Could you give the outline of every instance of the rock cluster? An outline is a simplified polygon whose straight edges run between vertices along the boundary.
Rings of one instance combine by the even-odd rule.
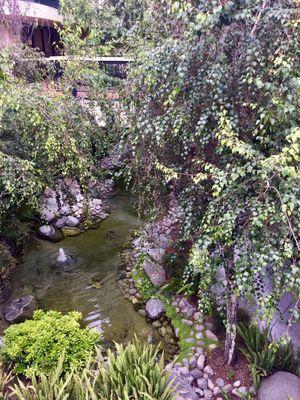
[[[147,318],[149,323],[151,323],[153,327],[159,335],[159,341],[163,342],[163,346],[168,356],[172,358],[177,353],[178,349],[176,342],[176,339],[174,331],[169,320],[164,313],[164,308],[162,302],[157,299],[151,299],[145,305],[140,294],[134,285],[134,282],[131,276],[131,267],[127,265],[124,269],[120,270],[118,274],[118,284],[121,291],[125,298],[132,302],[138,313],[143,317]]]
[[[175,200],[171,200],[169,210],[166,216],[157,219],[149,223],[143,227],[143,234],[134,239],[132,243],[133,247],[132,255],[135,260],[142,255],[144,259],[142,267],[154,286],[159,287],[163,285],[166,281],[166,274],[163,265],[163,259],[167,252],[172,246],[177,239],[182,221],[183,211],[178,205]]]
[[[87,217],[92,220],[99,221],[103,220],[108,217],[106,201],[113,192],[113,181],[109,179],[103,182],[97,182],[93,181],[89,183],[89,189],[88,194],[84,196],[79,184],[76,180],[67,178],[59,181],[54,189],[48,188],[44,191],[43,197],[40,209],[40,218],[48,224],[43,225],[39,228],[38,233],[40,237],[51,240],[60,240],[59,234],[58,230],[66,227],[71,229],[66,229],[66,236],[72,236],[79,233],[77,229],[72,229],[78,227],[85,217]]]
[[[246,387],[242,387],[240,380],[231,384],[227,383],[215,374],[213,368],[207,364],[207,359],[205,353],[205,349],[214,350],[218,344],[218,337],[211,331],[212,327],[211,323],[203,321],[201,314],[188,300],[180,296],[173,301],[172,306],[176,308],[178,315],[182,317],[182,322],[191,327],[190,337],[184,339],[190,346],[190,351],[187,356],[181,363],[170,364],[165,367],[170,373],[171,379],[174,379],[174,385],[178,385],[176,389],[177,395],[177,400],[211,399],[222,400],[221,393],[221,389],[228,393],[232,393],[234,395],[245,394],[247,391]],[[177,336],[181,334],[177,330]]]

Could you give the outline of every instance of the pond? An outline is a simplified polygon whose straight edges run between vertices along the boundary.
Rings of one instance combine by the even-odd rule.
[[[132,304],[123,297],[117,285],[117,273],[121,260],[120,253],[129,238],[130,231],[134,228],[139,226],[140,221],[133,211],[133,198],[129,195],[123,193],[116,196],[113,200],[111,215],[96,229],[89,230],[79,236],[67,238],[58,243],[52,243],[35,238],[28,246],[20,264],[17,268],[12,280],[13,290],[12,298],[32,294],[36,297],[39,308],[46,310],[54,309],[64,312],[76,310],[81,312],[83,316],[83,323],[87,326],[97,328],[103,336],[105,342],[110,343],[114,340],[120,342],[127,342],[133,338],[134,333],[145,339],[151,337],[153,333],[146,320],[135,311]],[[73,259],[69,265],[60,265],[55,262],[60,248],[64,249],[65,253]],[[2,320],[1,331],[6,328]]]

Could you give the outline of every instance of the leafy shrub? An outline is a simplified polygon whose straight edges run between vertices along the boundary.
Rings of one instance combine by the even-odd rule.
[[[14,386],[13,393],[20,400],[84,400],[88,399],[107,400],[157,400],[172,400],[173,396],[171,386],[167,382],[168,376],[162,373],[164,361],[163,358],[158,363],[158,348],[148,344],[143,344],[139,340],[135,339],[133,343],[126,346],[117,345],[117,353],[108,352],[108,360],[105,367],[103,358],[99,350],[97,356],[89,361],[86,367],[79,373],[75,371],[68,372],[65,376],[61,377],[63,368],[63,360],[61,359],[56,370],[48,376],[41,374],[40,379],[32,378],[31,384],[27,386],[20,381]]]
[[[28,320],[23,323],[11,326],[6,330],[4,340],[3,356],[4,360],[12,362],[15,366],[16,373],[24,373],[28,376],[44,374],[47,375],[55,368],[62,354],[64,354],[64,359],[62,370],[64,373],[72,368],[79,368],[84,366],[88,358],[92,355],[95,344],[98,342],[99,337],[98,333],[92,331],[87,328],[81,328],[79,322],[81,318],[81,314],[76,312],[71,312],[65,315],[56,311],[50,311],[46,312],[39,310],[34,313],[33,320]]]
[[[257,324],[252,324],[248,327],[242,324],[239,324],[238,331],[244,342],[245,346],[241,350],[247,359],[250,365],[250,369],[255,388],[258,388],[261,377],[266,376],[275,371],[285,371],[293,373],[297,373],[298,367],[298,362],[295,356],[293,344],[289,338],[281,338],[276,342],[272,342],[268,339],[270,338],[269,329],[259,330]]]
[[[11,254],[10,252],[4,244],[0,242],[0,281],[2,281],[8,278],[14,269],[16,264],[16,260],[15,259]]]

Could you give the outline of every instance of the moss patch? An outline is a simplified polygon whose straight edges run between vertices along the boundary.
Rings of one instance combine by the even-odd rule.
[[[180,351],[178,361],[181,362],[184,358],[188,359],[194,354],[194,350],[192,348],[197,346],[196,331],[195,326],[190,326],[182,322],[182,316],[177,313],[176,308],[165,301],[164,303],[167,317],[171,320],[172,325],[175,330],[178,331],[178,343]],[[191,338],[195,338],[193,342],[189,342],[186,340]]]

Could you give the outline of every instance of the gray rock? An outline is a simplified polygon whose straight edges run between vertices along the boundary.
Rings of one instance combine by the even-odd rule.
[[[62,233],[50,225],[44,225],[40,226],[37,232],[37,233],[40,238],[48,240],[53,242],[57,242],[63,239],[63,237]]]
[[[172,242],[172,240],[165,235],[164,234],[160,234],[155,240],[155,244],[156,242],[157,246],[163,249],[166,249],[171,246]]]
[[[165,250],[161,248],[155,248],[147,250],[147,254],[155,261],[157,262],[161,262],[165,254]]]
[[[57,228],[61,228],[66,225],[66,223],[67,217],[64,216],[60,218],[56,221],[55,226]]]
[[[198,332],[196,335],[196,338],[199,339],[203,339],[203,335],[202,332]]]
[[[32,318],[34,311],[36,303],[34,297],[31,295],[20,297],[13,300],[3,308],[3,315],[6,321],[12,324],[15,323],[23,322],[24,320]]]
[[[179,375],[174,371],[173,370],[169,376],[168,381],[172,381],[172,385],[175,389],[176,387],[176,392],[179,396],[178,395],[177,400],[179,399],[188,400],[186,399],[195,400],[199,400],[198,396],[194,390],[193,389],[190,383],[184,378]]]
[[[213,392],[213,393],[215,396],[221,393],[221,391],[220,387],[216,387],[218,386],[214,387]]]
[[[232,385],[230,384],[228,384],[224,386],[223,389],[225,392],[229,393],[232,389]]]
[[[197,325],[196,328],[197,331],[202,332],[204,330],[204,326],[201,324],[202,325]]]
[[[233,383],[233,387],[237,388],[240,387],[241,383],[241,382],[242,381],[238,380]]]
[[[205,333],[207,338],[213,341],[218,342],[218,339],[216,335],[208,329]]]
[[[202,354],[198,357],[197,363],[197,367],[199,370],[203,370],[205,363],[205,356],[206,355]]]
[[[202,390],[198,388],[194,388],[194,391],[198,394],[199,394],[200,397],[203,397],[203,390]]]
[[[208,400],[212,399],[213,395],[213,392],[210,390],[204,390],[203,394],[204,398],[204,399]]]
[[[196,368],[194,368],[194,369],[190,371],[191,376],[193,376],[195,380],[197,380],[203,377],[203,372]]]
[[[214,373],[213,369],[208,365],[204,368],[204,372],[208,374],[209,375],[213,375]]]
[[[138,309],[138,313],[142,316],[145,317],[146,315],[146,311],[144,309],[140,309],[139,311]]]
[[[78,218],[71,216],[69,216],[67,217],[65,222],[67,226],[72,227],[77,227],[79,225],[80,221],[79,222]]]
[[[189,363],[190,368],[195,368],[197,364],[196,356],[195,358],[194,356],[190,358]]]
[[[194,313],[194,319],[197,321],[201,319],[201,313],[198,311]]]
[[[182,318],[182,323],[187,324],[185,325],[193,326],[193,322],[189,320],[183,319]]]
[[[198,388],[203,389],[201,390],[206,390],[208,387],[208,383],[207,379],[203,378],[201,378],[197,380],[197,384]]]
[[[163,285],[166,281],[166,276],[164,268],[160,265],[149,260],[145,260],[143,263],[143,268],[145,272],[148,276],[154,286],[159,287]]]
[[[247,394],[247,392],[248,392],[246,387],[239,387],[241,388],[237,388],[232,390],[232,394],[238,397],[241,397]],[[272,399],[267,399],[270,400]]]
[[[178,373],[183,376],[188,376],[189,374],[189,369],[186,367],[182,367],[178,369]]]
[[[161,300],[157,299],[150,299],[146,304],[146,312],[149,318],[152,319],[158,319],[164,312],[164,306]]]
[[[286,400],[290,397],[291,399],[296,400],[300,399],[300,378],[290,373],[286,372],[278,372],[263,380],[259,389],[258,394],[258,400]]]
[[[188,343],[192,343],[196,340],[193,338],[188,338],[184,340],[186,341],[184,342]]]
[[[40,226],[38,230],[39,234],[43,236],[48,237],[54,234],[55,232],[55,228],[54,230],[53,226],[49,225],[44,225]]]
[[[208,388],[211,390],[215,389],[214,388],[214,385],[212,381],[209,379],[207,379],[208,384]]]
[[[215,384],[219,387],[223,387],[225,384],[224,380],[221,378],[217,378],[215,382]]]

